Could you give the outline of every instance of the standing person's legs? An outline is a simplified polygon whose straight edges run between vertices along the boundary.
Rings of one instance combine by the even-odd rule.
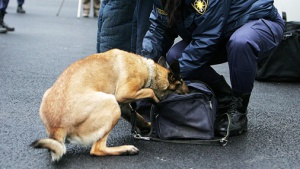
[[[7,25],[4,21],[4,17],[6,13],[6,9],[8,5],[9,1],[10,0],[1,0],[0,3],[0,33],[6,33],[8,31],[14,31],[14,28]]]
[[[94,17],[98,17],[100,6],[101,4],[101,0],[94,0],[93,3],[93,7]]]
[[[23,10],[23,5],[25,0],[17,0],[18,5],[17,9],[17,13],[21,13],[24,14],[25,12],[24,8]]]
[[[83,17],[88,17],[89,16],[90,8],[90,4],[91,0],[83,0]]]
[[[10,0],[0,0],[0,33],[6,33],[7,31],[5,27],[3,27],[3,22],[5,11],[7,4],[7,2],[5,2]]]

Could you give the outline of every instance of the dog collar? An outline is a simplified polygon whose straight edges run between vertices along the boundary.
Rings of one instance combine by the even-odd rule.
[[[147,59],[147,65],[149,72],[148,80],[145,86],[145,88],[149,88],[152,84],[153,72],[153,61],[149,59]]]

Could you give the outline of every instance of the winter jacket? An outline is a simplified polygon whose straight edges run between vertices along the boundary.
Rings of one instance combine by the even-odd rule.
[[[160,0],[154,0],[154,6],[150,16],[151,25],[143,41],[143,46],[142,55],[157,61],[160,56],[165,56],[170,47],[173,45],[175,38],[179,35],[181,38],[189,43],[182,54],[182,57],[179,59],[182,72],[189,69],[199,69],[204,64],[208,63],[212,57],[222,39],[227,38],[236,30],[244,24],[251,20],[263,19],[275,20],[278,15],[277,9],[273,6],[273,0],[185,0],[184,8],[182,13],[182,17],[174,26],[170,27],[167,24],[167,13],[163,11],[164,7]]]
[[[113,48],[118,48],[127,51],[131,51],[132,26],[132,22],[135,5],[135,0],[102,0],[102,2],[98,18],[97,47],[97,52],[104,52]]]

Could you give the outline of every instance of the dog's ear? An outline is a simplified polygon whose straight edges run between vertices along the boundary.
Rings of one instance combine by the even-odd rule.
[[[163,67],[166,68],[168,68],[167,63],[165,57],[161,56],[158,61],[157,63]]]
[[[168,89],[169,88],[171,90],[175,90],[177,86],[182,84],[181,81],[180,81],[177,79],[176,78],[174,75],[174,73],[170,71],[168,75],[169,85]]]
[[[176,80],[181,80],[180,72],[180,68],[179,61],[178,60],[174,60],[170,66],[170,71],[172,72],[175,79]]]

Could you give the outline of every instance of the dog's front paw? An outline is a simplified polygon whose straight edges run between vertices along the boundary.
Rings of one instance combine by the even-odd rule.
[[[155,96],[153,99],[155,102],[156,103],[160,102],[160,100]]]
[[[122,155],[135,155],[139,154],[139,149],[134,146],[130,145],[127,145],[123,147],[127,147],[126,148],[123,154],[122,152]]]

